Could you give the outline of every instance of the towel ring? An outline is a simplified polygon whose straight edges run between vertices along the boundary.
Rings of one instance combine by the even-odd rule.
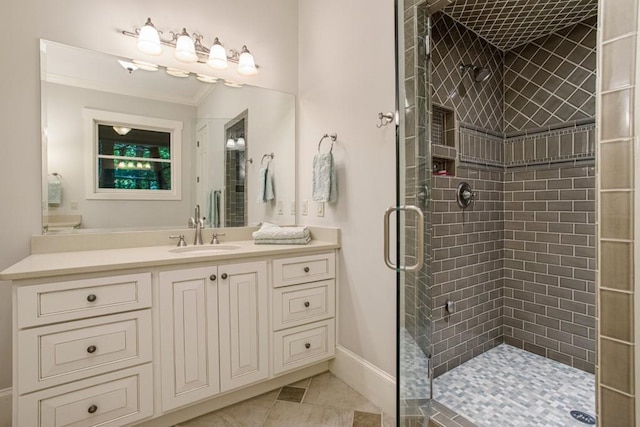
[[[320,153],[321,145],[324,139],[329,138],[331,139],[331,144],[330,153],[332,152],[333,146],[335,142],[337,139],[337,134],[335,133],[331,133],[333,134],[324,134],[320,141],[319,140],[318,149],[318,153]]]
[[[268,165],[272,159],[273,161],[274,155],[274,153],[269,153],[271,154],[264,154],[261,160],[261,166],[263,166],[264,159],[266,158],[270,159],[268,161]]]

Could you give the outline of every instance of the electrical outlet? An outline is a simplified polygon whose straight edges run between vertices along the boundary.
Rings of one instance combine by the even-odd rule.
[[[283,203],[280,199],[277,203],[278,216],[279,215],[283,215]]]
[[[76,201],[71,201],[70,204],[71,210],[78,210],[78,202]]]
[[[291,201],[290,209],[291,213],[291,215],[296,215],[296,203],[295,201]]]
[[[307,200],[303,200],[302,202],[302,206],[301,213],[303,216],[307,216],[308,214],[308,202]]]
[[[317,203],[317,216],[320,217],[324,217],[324,202],[321,202]]]

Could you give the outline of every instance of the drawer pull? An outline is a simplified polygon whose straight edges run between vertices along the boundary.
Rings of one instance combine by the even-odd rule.
[[[305,347],[306,349],[310,349],[311,345],[310,343],[305,343]]]
[[[92,345],[87,348],[87,352],[91,354],[96,352],[97,348],[96,346]]]
[[[308,308],[310,306],[310,302],[309,301],[305,301],[304,303],[304,307]]]
[[[95,294],[91,294],[87,296],[87,301],[90,302],[95,302],[97,300],[97,296]]]
[[[221,277],[223,280],[227,279],[228,275],[225,273],[224,272],[221,276]]]
[[[88,409],[88,413],[92,414],[96,412],[98,409],[98,407],[94,404],[95,405],[91,405]]]
[[[310,272],[310,268],[307,266],[308,267],[304,267],[304,271],[305,273],[309,273]]]
[[[217,278],[218,277],[214,274],[213,273],[210,277],[211,282],[212,281],[215,281]]]

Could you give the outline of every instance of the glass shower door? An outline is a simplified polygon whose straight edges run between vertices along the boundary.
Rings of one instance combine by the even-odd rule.
[[[398,118],[396,124],[396,204],[388,209],[385,218],[385,236],[396,234],[395,261],[390,261],[387,253],[384,258],[388,266],[396,271],[397,303],[397,418],[399,426],[421,426],[429,417],[431,401],[431,386],[432,372],[428,357],[432,354],[431,343],[431,214],[429,205],[432,174],[431,169],[430,130],[431,104],[429,89],[429,13],[426,5],[417,6],[415,0],[396,0],[396,107]],[[395,218],[395,234],[389,230],[392,219]]]

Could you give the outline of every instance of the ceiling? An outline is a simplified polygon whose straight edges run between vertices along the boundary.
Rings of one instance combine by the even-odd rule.
[[[598,6],[598,0],[457,0],[442,10],[447,14],[501,50],[507,51],[569,26],[573,25],[597,14]]]

